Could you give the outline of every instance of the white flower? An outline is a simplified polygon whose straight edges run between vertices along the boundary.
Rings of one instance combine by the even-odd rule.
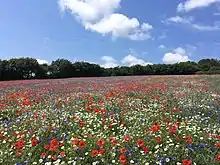
[[[39,163],[42,163],[43,161],[43,159],[39,159]]]
[[[166,158],[166,162],[169,162],[171,160],[168,158]]]
[[[134,162],[134,160],[129,160],[131,161],[129,162],[133,164]]]

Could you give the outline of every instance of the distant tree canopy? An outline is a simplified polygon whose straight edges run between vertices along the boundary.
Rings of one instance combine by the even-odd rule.
[[[137,65],[129,67],[125,66],[110,68],[103,68],[97,64],[93,64],[86,62],[77,62],[73,63],[65,59],[58,59],[54,61],[49,65],[45,64],[39,64],[36,59],[32,58],[15,58],[8,60],[0,60],[0,81],[7,80],[13,80],[36,79],[59,78],[84,77],[89,77],[112,76],[121,76],[144,75],[176,75],[201,74],[220,74],[220,61],[216,59],[201,59],[198,63],[189,61],[188,62],[184,62],[173,64],[158,64],[142,66],[141,65]]]

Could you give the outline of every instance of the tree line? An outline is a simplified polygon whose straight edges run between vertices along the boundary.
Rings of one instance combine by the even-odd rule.
[[[180,75],[203,74],[220,74],[220,60],[214,59],[203,59],[198,62],[194,62],[190,61],[173,64],[158,64],[142,66],[140,65],[130,66],[132,67],[123,66],[111,68],[104,68],[97,64],[93,64],[86,62],[75,62],[73,63],[65,59],[57,59],[56,61],[52,61],[51,65],[45,64],[39,64],[37,60],[33,58],[15,58],[8,60],[0,60],[0,81],[9,80],[39,79],[60,78],[85,77],[90,77],[113,76],[122,76],[145,75]]]

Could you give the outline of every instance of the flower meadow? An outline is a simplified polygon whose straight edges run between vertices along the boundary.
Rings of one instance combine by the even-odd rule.
[[[206,76],[168,76],[93,78],[89,78],[42,80],[31,80],[0,82],[0,164],[5,165],[28,165],[34,164],[39,165],[43,164],[48,165],[63,165],[67,164],[76,165],[128,165],[132,164],[149,165],[163,164],[176,165],[216,165],[220,164],[220,76]]]

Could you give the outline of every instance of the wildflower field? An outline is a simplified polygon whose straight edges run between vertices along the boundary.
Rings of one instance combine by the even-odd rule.
[[[23,165],[36,164],[57,165],[61,164],[86,165],[103,165],[126,164],[153,165],[157,164],[182,165],[216,165],[220,164],[220,76],[165,76],[131,77],[93,78],[66,79],[52,80],[32,80],[0,82],[0,165]]]

